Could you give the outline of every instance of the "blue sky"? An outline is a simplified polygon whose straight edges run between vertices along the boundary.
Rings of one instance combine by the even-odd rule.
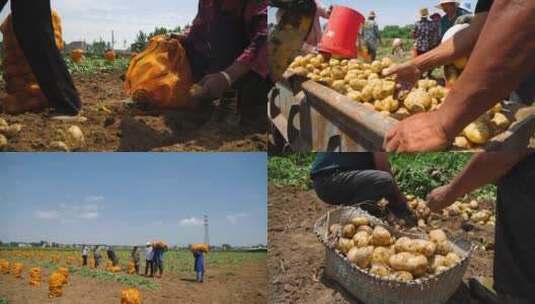
[[[374,10],[377,14],[377,22],[381,28],[385,25],[405,25],[414,23],[418,14],[420,8],[427,7],[431,13],[442,12],[434,7],[440,0],[355,0],[319,0],[324,6],[335,5],[348,6],[358,11],[365,16],[367,15],[369,11]],[[466,2],[471,3],[474,9],[477,0],[466,0],[468,1],[459,0],[462,2]],[[270,10],[269,20],[273,20],[275,10]]]
[[[267,212],[266,157],[264,153],[123,153],[69,154],[0,153],[0,241],[31,241],[46,240],[68,243],[143,244],[150,239],[163,239],[173,244],[185,245],[194,242],[203,241],[204,233],[202,218],[205,213],[209,218],[211,244],[253,245],[267,242]]]

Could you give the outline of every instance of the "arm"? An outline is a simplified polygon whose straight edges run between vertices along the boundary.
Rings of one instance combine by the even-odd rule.
[[[384,171],[388,173],[393,176],[393,175],[390,164],[388,160],[388,154],[383,152],[375,152],[373,154],[375,166],[377,170]],[[403,204],[403,206],[406,206],[407,204],[405,196],[403,195],[402,194],[396,182],[394,182],[394,193],[393,193],[396,200],[396,202],[392,202],[397,205]]]
[[[535,49],[535,1],[531,0],[518,0],[514,1],[502,0],[496,0],[489,13],[489,20],[493,21],[486,23],[469,61],[461,76],[439,110],[440,123],[447,137],[451,139],[457,134],[469,123],[474,120],[513,90],[535,67],[535,60],[533,56]]]
[[[379,43],[382,45],[383,44],[380,33],[379,29],[377,24],[375,24],[374,29],[376,35],[377,35]]]
[[[447,185],[436,188],[428,195],[429,207],[434,211],[440,210],[452,204],[457,198],[462,196],[487,184],[495,182],[510,171],[514,166],[527,157],[529,150],[525,150],[510,152],[495,152],[479,153],[475,154],[462,171]]]

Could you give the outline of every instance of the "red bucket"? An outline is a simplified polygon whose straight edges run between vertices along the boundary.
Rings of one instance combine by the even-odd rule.
[[[364,16],[358,12],[350,8],[342,6],[334,6],[328,22],[327,28],[322,36],[322,39],[318,47],[321,52],[329,53],[334,56],[349,58],[353,58],[357,56],[357,50],[356,43],[361,27],[365,20]]]

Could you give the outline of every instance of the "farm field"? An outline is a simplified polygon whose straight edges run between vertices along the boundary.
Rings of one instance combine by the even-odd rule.
[[[121,290],[128,287],[135,287],[140,290],[144,303],[266,303],[267,293],[267,253],[231,252],[211,252],[206,257],[206,281],[202,284],[196,283],[193,269],[193,257],[189,251],[169,250],[164,257],[164,278],[151,278],[126,273],[130,250],[118,250],[119,262],[122,272],[112,273],[105,270],[106,258],[102,259],[103,263],[98,270],[82,268],[78,250],[32,249],[14,249],[0,248],[0,259],[6,259],[11,262],[19,262],[23,264],[22,278],[18,279],[12,274],[0,274],[0,303],[90,303],[120,303]],[[60,267],[67,267],[70,273],[67,285],[63,287],[63,296],[49,300],[47,279],[49,275]],[[32,267],[40,267],[42,272],[41,287],[33,287],[29,286],[29,275],[28,270]],[[144,262],[140,269],[144,272]]]
[[[208,110],[196,112],[178,111],[167,111],[163,113],[149,113],[128,107],[122,102],[128,98],[123,89],[123,76],[128,66],[129,58],[121,57],[111,63],[101,58],[88,57],[78,65],[73,64],[69,58],[65,59],[82,99],[83,109],[81,113],[88,120],[81,123],[50,121],[43,113],[36,114],[8,115],[0,113],[0,117],[10,124],[22,124],[21,132],[9,139],[5,151],[42,151],[59,150],[52,143],[56,141],[66,141],[66,133],[69,126],[76,125],[83,131],[86,145],[70,150],[83,151],[261,151],[266,151],[267,127],[264,120],[257,120],[243,127],[239,127],[233,116],[226,116],[220,113],[235,112],[235,102],[223,110]],[[0,79],[0,100],[6,97],[5,82]]]
[[[324,275],[325,257],[325,248],[313,232],[313,227],[316,220],[336,207],[325,203],[318,198],[311,187],[308,176],[311,162],[314,158],[314,154],[295,154],[286,157],[272,156],[269,161],[268,245],[269,293],[269,302],[277,303],[361,303],[335,282]],[[402,191],[412,193],[423,198],[428,191],[450,179],[452,175],[459,171],[470,156],[469,154],[437,153],[431,154],[395,155],[389,158],[394,169],[397,181]],[[465,283],[468,278],[477,277],[482,278],[487,282],[491,282],[493,274],[493,264],[494,226],[464,221],[461,217],[452,216],[440,219],[440,226],[453,238],[460,237],[471,241],[477,246],[464,277]],[[481,207],[494,212],[495,189],[492,185],[471,194],[470,199],[476,199]],[[483,304],[471,296],[466,284],[463,284],[449,303],[462,304]]]

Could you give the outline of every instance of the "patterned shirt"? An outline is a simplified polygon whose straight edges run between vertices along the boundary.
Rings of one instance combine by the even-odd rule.
[[[246,34],[249,41],[249,45],[244,50],[241,55],[236,58],[235,62],[243,63],[249,65],[252,70],[264,77],[268,75],[269,71],[267,61],[267,6],[268,0],[246,0],[245,8],[242,13],[242,1],[230,0],[219,0],[221,3],[221,9],[231,12],[236,15],[242,15],[244,21]],[[212,17],[219,13],[218,6],[214,4],[217,0],[200,0],[199,7],[199,11],[190,28],[185,34],[191,41],[201,40],[202,34],[206,29]]]
[[[416,40],[416,49],[421,52],[426,52],[432,49],[436,46],[437,42],[438,29],[437,25],[433,22],[426,18],[416,22],[415,27],[413,31],[413,35]]]
[[[377,23],[373,20],[367,20],[364,24],[362,28],[362,34],[364,42],[369,46],[374,47],[372,48],[377,48],[379,40],[379,31]]]

